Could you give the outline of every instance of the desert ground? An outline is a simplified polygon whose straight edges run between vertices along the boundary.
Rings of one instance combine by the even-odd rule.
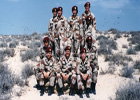
[[[140,96],[140,32],[136,31],[131,32],[121,32],[113,28],[107,31],[97,31],[96,35],[98,40],[96,42],[98,50],[98,61],[99,65],[98,80],[96,88],[96,95],[90,93],[90,98],[85,97],[85,93],[81,100],[139,100]],[[47,92],[42,96],[40,96],[40,91],[35,88],[36,83],[36,79],[34,73],[34,69],[40,60],[39,55],[39,51],[43,44],[42,39],[47,33],[40,34],[36,32],[31,34],[17,35],[0,35],[0,100],[50,100],[48,99],[55,100],[80,100],[79,96],[76,93],[75,96],[69,96],[68,93],[59,97],[55,92],[52,96],[48,96]]]

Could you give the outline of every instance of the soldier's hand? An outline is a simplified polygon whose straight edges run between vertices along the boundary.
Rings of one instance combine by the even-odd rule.
[[[96,27],[94,25],[93,27],[96,32]]]
[[[84,81],[85,80],[86,80],[88,75],[89,74],[83,74],[82,76]]]
[[[45,70],[43,73],[46,79],[47,77],[48,79],[50,72],[47,72],[46,74]]]

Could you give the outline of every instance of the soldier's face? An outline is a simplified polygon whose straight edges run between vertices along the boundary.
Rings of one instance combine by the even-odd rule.
[[[58,16],[61,16],[62,15],[62,11],[58,11]]]
[[[57,16],[57,12],[53,12],[53,16]]]
[[[88,6],[86,6],[85,9],[85,11],[89,11],[90,7]]]
[[[82,59],[85,59],[86,57],[86,53],[82,53],[81,56]]]
[[[77,15],[77,11],[76,10],[72,10],[74,11],[72,12],[74,16]]]
[[[66,50],[65,53],[66,57],[69,57],[70,55],[70,50]]]
[[[51,56],[51,52],[47,52],[49,53],[46,53],[47,58],[50,58]]]
[[[48,47],[48,44],[50,43],[46,42],[44,44],[45,47]]]

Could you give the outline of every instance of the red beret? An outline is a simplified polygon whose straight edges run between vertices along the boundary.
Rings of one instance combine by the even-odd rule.
[[[49,42],[49,37],[44,37],[43,41],[45,44],[46,41]]]
[[[71,47],[70,46],[66,46],[65,48],[65,52],[67,50],[71,50]]]
[[[63,8],[62,7],[58,7],[57,10],[58,11],[63,11]]]
[[[84,6],[85,7],[89,6],[90,8],[90,2],[86,2]]]
[[[86,49],[84,48],[83,47],[80,51],[80,53],[86,53]]]
[[[78,11],[78,7],[77,6],[73,6],[72,8],[72,12],[74,10]]]
[[[50,47],[49,46],[46,50],[46,53],[51,52],[52,52],[52,48]]]
[[[53,12],[57,12],[57,8],[53,8],[52,11]]]

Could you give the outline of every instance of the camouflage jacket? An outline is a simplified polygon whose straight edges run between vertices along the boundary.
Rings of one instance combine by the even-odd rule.
[[[46,50],[47,48],[46,47],[42,47],[40,50],[40,59],[41,59],[45,58],[43,57],[46,56]]]
[[[87,16],[92,16],[93,21],[93,25],[92,23],[94,29],[96,29],[96,20],[94,14],[90,12],[87,14],[84,12],[81,17],[82,17],[83,26],[85,29],[86,24],[86,20],[85,20]]]
[[[57,27],[57,31],[59,36],[59,39],[62,39],[68,37],[67,35],[68,31],[68,24],[67,19],[63,16],[59,17],[57,17],[58,21]]]
[[[93,37],[91,38],[95,40],[96,40],[96,37],[94,29],[92,25],[87,26],[86,24],[85,27],[85,37],[87,38],[89,36]]]
[[[83,73],[86,74],[84,73],[89,74],[91,74],[92,68],[91,70],[90,63],[88,57],[86,57],[84,61],[84,63],[80,57],[77,61],[79,62],[79,64],[77,68],[77,74]]]
[[[58,37],[57,31],[57,27],[58,21],[57,17],[52,18],[50,19],[48,28],[49,36],[51,39]]]
[[[58,64],[58,65],[60,68],[62,72],[71,72],[73,68],[74,60],[72,56],[70,56],[68,60],[67,60],[65,56],[62,56],[59,61]]]
[[[69,26],[67,27],[69,27],[69,31],[71,31],[72,35],[71,33],[71,38],[75,39],[75,40],[80,38],[81,34],[83,37],[83,27],[82,22],[79,16],[73,17],[74,16],[70,16],[69,19],[68,24],[69,22]]]
[[[45,56],[42,60],[41,62],[40,69],[44,70],[51,71],[56,69],[56,60],[52,57],[49,59]]]
[[[95,46],[91,46],[93,47],[90,49],[87,48],[86,51],[88,56],[88,60],[89,58],[91,68],[95,69],[96,67],[98,71],[99,68],[97,67],[99,67],[98,64],[98,55],[97,50]]]

